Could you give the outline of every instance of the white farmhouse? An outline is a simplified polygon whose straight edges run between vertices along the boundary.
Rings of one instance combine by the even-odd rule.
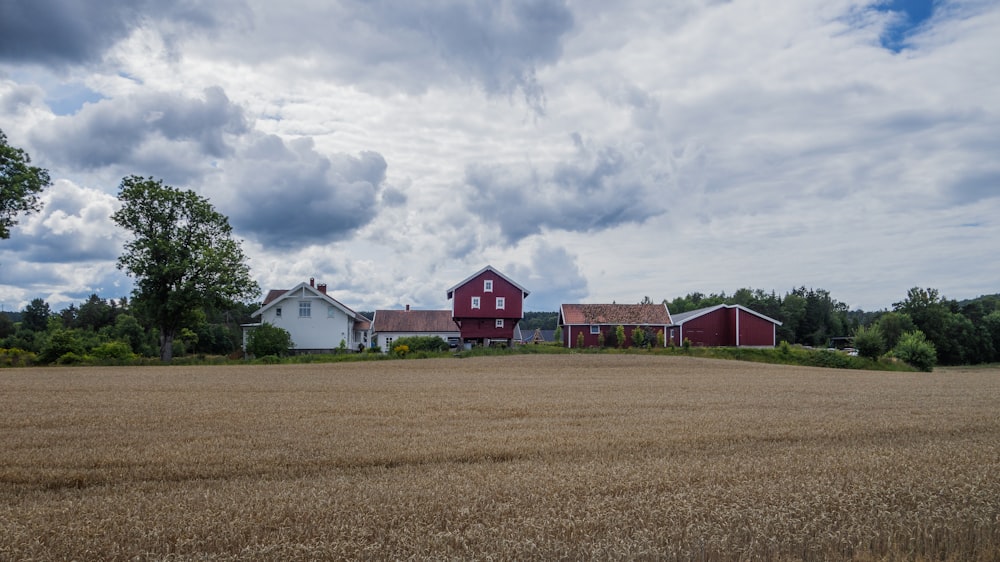
[[[317,284],[312,277],[308,283],[304,282],[288,290],[270,290],[265,298],[261,307],[252,316],[261,318],[258,323],[244,325],[244,352],[246,348],[249,331],[265,323],[288,330],[295,347],[293,353],[330,353],[344,346],[347,350],[358,351],[368,346],[370,320],[341,303],[327,294],[327,284]]]

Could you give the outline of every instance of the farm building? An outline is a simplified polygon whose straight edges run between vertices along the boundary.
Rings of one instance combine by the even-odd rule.
[[[368,345],[370,320],[346,306],[327,294],[327,284],[317,284],[311,278],[308,283],[304,282],[291,289],[269,290],[260,308],[251,317],[260,317],[260,322],[244,325],[244,351],[249,332],[265,322],[289,331],[296,353],[320,353],[331,352],[342,347],[353,350],[362,349]]]
[[[388,352],[392,350],[393,342],[401,337],[422,336],[437,336],[456,347],[460,341],[461,335],[458,326],[454,321],[450,310],[412,310],[408,304],[404,310],[377,310],[372,321],[372,338],[373,344],[379,346],[383,351]]]
[[[614,341],[616,345],[631,347],[633,343],[633,331],[641,329],[644,333],[644,338],[655,346],[657,342],[656,336],[658,332],[666,334],[673,321],[665,304],[561,304],[559,315],[559,323],[562,328],[562,341],[567,348],[578,347],[582,343],[582,347],[598,347],[602,341],[606,343],[611,339],[616,339],[616,330],[619,325],[624,328],[625,342]]]
[[[776,346],[776,328],[783,323],[740,305],[729,305],[721,304],[714,306],[673,315],[674,324],[666,333],[668,343],[672,340],[675,345],[681,345],[686,338],[695,346],[766,347]]]
[[[466,345],[489,345],[499,343],[510,345],[521,335],[517,328],[518,322],[523,318],[524,300],[530,293],[524,288],[489,265],[447,290],[447,298],[452,301],[452,319],[459,328],[461,340]]]

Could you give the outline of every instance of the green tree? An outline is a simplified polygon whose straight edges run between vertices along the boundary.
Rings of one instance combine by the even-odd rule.
[[[891,349],[895,347],[903,333],[914,331],[916,328],[912,320],[907,314],[899,312],[887,312],[879,318],[877,323],[885,339],[887,349]]]
[[[553,338],[555,342],[558,342],[561,346],[563,343],[563,333],[561,325],[557,325],[554,334]]]
[[[10,229],[17,224],[17,215],[38,212],[41,208],[39,194],[51,184],[48,172],[44,169],[32,166],[30,157],[24,150],[8,145],[6,135],[0,129],[0,239],[9,239]]]
[[[39,360],[44,363],[54,363],[67,354],[72,354],[75,356],[82,356],[84,352],[84,347],[78,335],[75,330],[63,329],[58,329],[53,332],[46,343],[43,347],[39,356]]]
[[[252,277],[239,241],[233,238],[228,218],[214,210],[209,201],[188,190],[175,189],[151,178],[129,176],[122,180],[118,197],[123,206],[111,216],[115,223],[133,234],[133,239],[125,243],[125,253],[118,258],[118,267],[136,279],[132,305],[140,310],[159,331],[161,361],[168,362],[172,359],[173,342],[182,327],[187,326],[196,310],[206,306],[223,306],[242,297],[252,298],[259,294],[259,287]]]
[[[894,354],[898,358],[923,371],[931,372],[937,360],[936,351],[933,343],[929,342],[923,332],[918,330],[913,332],[909,332],[903,335],[894,350]]]
[[[23,311],[22,316],[21,325],[27,329],[36,332],[43,332],[47,330],[49,317],[52,315],[49,306],[42,298],[34,298]]]
[[[647,340],[645,332],[642,327],[636,327],[631,331],[631,336],[632,342],[634,347],[639,348],[644,347]]]
[[[263,323],[262,325],[251,330],[248,335],[247,348],[247,352],[256,357],[262,357],[271,355],[280,356],[286,355],[294,346],[290,333],[286,330],[268,323]]]
[[[625,330],[623,325],[619,325],[615,327],[615,339],[617,347],[623,347],[626,345],[626,341]]]
[[[868,327],[862,326],[857,329],[854,338],[854,346],[858,351],[859,356],[866,357],[876,361],[885,351],[885,339],[878,325],[876,324]]]

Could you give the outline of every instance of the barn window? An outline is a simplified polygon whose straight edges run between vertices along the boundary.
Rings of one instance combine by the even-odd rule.
[[[311,302],[307,301],[299,301],[299,318],[307,318],[311,317]]]
[[[480,309],[480,297],[478,296],[473,296],[475,297],[471,297],[471,308],[474,309]]]
[[[505,297],[497,297],[496,300],[496,309],[500,310],[505,308]]]
[[[493,280],[486,279],[488,280],[484,280],[484,292],[492,292],[493,290]]]
[[[504,320],[502,319],[496,319],[495,327],[498,328],[503,328],[504,326]]]
[[[593,334],[599,334],[600,332],[600,326],[598,325],[590,325],[590,333]]]

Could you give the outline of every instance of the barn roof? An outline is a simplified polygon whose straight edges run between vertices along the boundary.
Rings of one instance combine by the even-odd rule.
[[[674,324],[680,325],[692,319],[700,317],[720,309],[727,308],[736,308],[753,315],[780,326],[782,322],[767,316],[741,305],[734,305],[721,304],[713,306],[675,314],[673,316]]]
[[[560,316],[563,324],[570,325],[588,324],[641,325],[669,325],[673,323],[666,304],[562,304]]]
[[[452,318],[450,310],[377,310],[374,316],[373,325],[375,332],[458,332],[459,328]]]

